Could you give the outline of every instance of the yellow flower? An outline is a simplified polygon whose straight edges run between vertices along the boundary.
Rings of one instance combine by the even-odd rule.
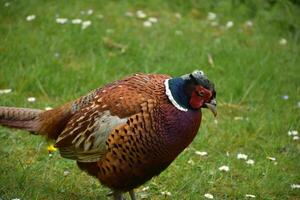
[[[57,148],[54,147],[54,145],[49,145],[47,148],[48,152],[51,153],[58,150],[57,149]]]

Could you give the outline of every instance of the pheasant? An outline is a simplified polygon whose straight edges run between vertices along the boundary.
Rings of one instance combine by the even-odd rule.
[[[100,180],[102,184],[110,188],[115,200],[122,200],[124,192],[129,192],[131,199],[136,200],[134,189],[157,175],[169,166],[172,161],[190,144],[197,133],[201,122],[201,108],[209,108],[216,116],[216,92],[213,84],[202,71],[193,71],[195,72],[174,78],[167,75],[155,74],[144,74],[140,73],[114,82],[91,92],[89,94],[55,109],[44,111],[36,109],[5,107],[0,107],[0,124],[9,127],[26,130],[32,133],[42,135],[55,141],[55,145],[59,150],[62,157],[75,160],[79,168]]]

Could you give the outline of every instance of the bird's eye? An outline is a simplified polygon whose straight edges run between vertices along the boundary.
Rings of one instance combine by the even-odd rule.
[[[203,97],[204,95],[204,93],[202,92],[198,92],[198,96],[199,96]]]

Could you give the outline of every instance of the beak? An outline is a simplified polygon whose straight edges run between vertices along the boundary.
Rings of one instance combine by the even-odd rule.
[[[217,104],[215,99],[212,99],[209,103],[205,103],[205,104],[207,107],[207,108],[211,110],[215,117],[217,116]]]

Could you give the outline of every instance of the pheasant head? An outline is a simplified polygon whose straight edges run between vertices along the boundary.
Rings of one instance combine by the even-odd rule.
[[[216,102],[216,92],[213,83],[207,78],[205,74],[201,71],[197,70],[193,72],[176,78],[168,79],[165,81],[166,93],[169,99],[173,104],[177,108],[182,111],[193,110],[199,110],[202,108],[207,108],[211,110],[215,116],[217,115]]]

